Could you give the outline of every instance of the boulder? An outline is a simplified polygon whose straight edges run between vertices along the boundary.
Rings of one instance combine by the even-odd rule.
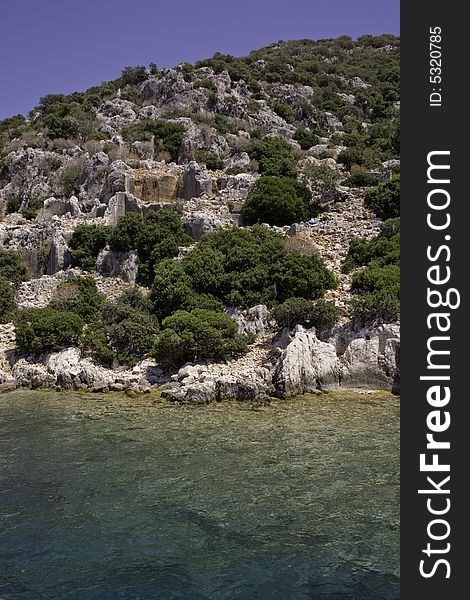
[[[275,323],[271,317],[267,308],[265,305],[258,305],[246,310],[241,310],[237,308],[231,308],[226,311],[238,324],[239,328],[239,333],[243,335],[253,334],[257,337],[263,337],[267,335],[272,334]]]
[[[332,344],[320,341],[316,336],[314,329],[307,330],[299,324],[293,331],[286,347],[283,351],[274,375],[273,383],[277,394],[282,397],[294,395],[319,389],[335,388],[339,386],[339,368],[335,348]]]
[[[194,161],[191,161],[187,166],[183,174],[183,195],[185,199],[189,200],[193,198],[197,198],[204,194],[210,196],[212,193],[212,179],[207,169]]]
[[[128,283],[134,284],[136,280],[138,268],[137,259],[137,254],[135,251],[121,252],[114,251],[107,249],[103,249],[99,254],[97,258],[97,265],[96,267],[99,274],[108,277],[117,277]]]

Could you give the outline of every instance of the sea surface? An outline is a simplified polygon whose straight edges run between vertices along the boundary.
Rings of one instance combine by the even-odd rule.
[[[148,395],[132,399],[120,394],[90,394],[20,391],[0,394],[0,600],[224,600],[399,599],[399,400],[389,394],[349,393],[309,396],[266,404],[221,403],[195,407],[174,405]]]

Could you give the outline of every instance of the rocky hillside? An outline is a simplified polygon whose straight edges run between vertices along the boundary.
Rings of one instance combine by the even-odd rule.
[[[163,385],[170,397],[210,398],[285,395],[326,386],[390,386],[397,380],[398,330],[392,323],[398,319],[397,222],[381,227],[381,222],[399,215],[399,37],[388,36],[279,42],[240,58],[217,54],[208,60],[161,70],[156,66],[124,68],[120,78],[80,93],[45,96],[27,118],[18,115],[0,122],[0,285],[11,302],[0,303],[0,381],[7,385],[148,389]],[[77,335],[40,341],[38,319],[56,332],[68,317],[68,327],[80,329]],[[15,282],[10,273],[18,251],[29,272]],[[253,242],[252,259],[235,260]],[[201,333],[200,320],[211,324],[211,336]],[[145,323],[146,336],[131,327],[131,322]],[[101,339],[100,351],[86,338]],[[138,290],[140,300],[130,299],[129,290]],[[96,311],[76,307],[95,302]],[[245,237],[230,233],[233,227],[245,231]],[[231,316],[229,326],[215,315]]]

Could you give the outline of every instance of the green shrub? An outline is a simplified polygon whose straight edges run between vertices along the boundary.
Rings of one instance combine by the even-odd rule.
[[[258,161],[259,165],[259,172],[264,175],[290,177],[295,178],[297,175],[295,158],[291,147],[285,141],[275,138],[266,138],[259,140],[255,138],[251,145],[249,152],[250,156]]]
[[[337,158],[337,162],[344,165],[346,169],[350,170],[353,165],[363,165],[365,161],[363,152],[358,148],[348,148],[340,152]]]
[[[42,123],[47,127],[47,136],[52,139],[63,138],[63,139],[76,138],[80,132],[80,126],[77,120],[70,116],[61,116],[52,113],[45,116]]]
[[[267,176],[262,176],[250,193],[243,207],[243,216],[246,222],[250,224],[264,222],[274,225],[281,226],[304,220],[308,216],[312,216],[317,213],[308,202],[310,195],[307,188],[294,179],[285,177]]]
[[[79,316],[87,323],[95,321],[98,317],[104,301],[104,296],[98,291],[95,280],[90,276],[76,276],[59,285],[52,298],[49,307],[57,311],[68,312],[73,313]]]
[[[122,70],[121,75],[118,81],[121,86],[134,86],[139,84],[148,79],[148,74],[146,70],[145,66],[138,66],[134,67],[126,67]]]
[[[8,279],[0,276],[0,323],[7,323],[11,321],[14,315],[16,309],[15,294],[15,289]]]
[[[276,321],[281,328],[287,328],[291,329],[299,324],[307,328],[315,327],[319,335],[331,329],[337,322],[341,313],[340,309],[332,302],[321,299],[315,302],[301,298],[290,298],[273,309],[273,315]]]
[[[176,256],[179,250],[179,246],[187,245],[192,240],[185,233],[181,223],[181,218],[175,211],[165,210],[147,212],[144,217],[133,213],[129,213],[120,218],[118,222],[111,230],[109,236],[109,244],[112,250],[119,251],[137,250],[139,262],[138,277],[140,282],[151,285],[154,277],[156,265],[164,259]]]
[[[377,265],[382,266],[392,264],[398,265],[400,260],[400,240],[399,219],[390,219],[381,224],[381,231],[378,236],[368,241],[363,239],[355,238],[351,240],[346,258],[343,264],[342,269],[344,273],[349,273],[353,268],[366,265],[374,261]]]
[[[225,172],[228,175],[237,175],[246,172],[245,169],[242,168],[238,166],[234,166],[226,169]]]
[[[307,150],[313,146],[317,145],[319,142],[318,136],[314,133],[306,129],[300,128],[296,130],[293,139],[297,141],[300,145],[303,150]]]
[[[379,180],[377,176],[364,170],[358,170],[354,172],[349,177],[341,183],[341,184],[350,187],[364,187],[373,186],[377,184]]]
[[[224,166],[224,161],[218,157],[215,153],[205,150],[201,150],[197,155],[197,162],[206,165],[207,169],[209,169],[213,171],[218,170],[222,170]]]
[[[0,276],[10,282],[16,289],[22,281],[26,281],[30,279],[28,266],[23,262],[23,258],[20,252],[13,250],[9,250],[0,248]]]
[[[307,170],[306,177],[310,182],[311,186],[316,196],[321,196],[326,192],[334,188],[338,182],[339,176],[337,172],[326,165],[313,165]]]
[[[101,321],[94,321],[85,325],[82,339],[81,340],[81,347],[83,351],[90,354],[92,358],[105,367],[111,368],[117,359],[117,354],[109,345],[109,341],[106,328]]]
[[[61,194],[66,197],[69,197],[77,191],[77,186],[79,177],[83,169],[83,163],[79,160],[71,162],[60,169],[57,173],[57,181]]]
[[[388,180],[380,183],[376,186],[366,191],[364,205],[371,210],[379,217],[383,219],[397,218],[400,214],[400,178],[396,176]]]
[[[106,246],[109,232],[109,228],[99,225],[95,225],[79,224],[74,231],[68,243],[71,253],[71,259],[73,267],[79,267],[85,270],[94,271],[96,267],[96,262],[99,252]]]
[[[311,299],[320,299],[328,289],[336,289],[337,283],[332,273],[328,270],[319,256],[300,255],[295,253],[286,253],[282,259],[273,267],[272,278],[277,291],[277,298],[281,303],[291,297],[299,297]]]
[[[179,310],[163,321],[163,331],[157,336],[154,348],[154,357],[166,368],[176,368],[189,361],[195,361],[203,359],[224,360],[244,353],[247,347],[246,338],[238,334],[238,324],[226,314],[207,310],[197,309],[190,312]]]
[[[153,138],[155,146],[160,150],[164,150],[168,152],[173,160],[177,159],[178,153],[185,134],[185,128],[181,125],[158,120],[146,119],[126,127],[122,131],[122,135],[125,140],[130,142],[137,141],[148,141]]]
[[[249,229],[225,228],[205,236],[194,250],[177,267],[169,265],[170,271],[164,285],[161,277],[152,294],[158,294],[158,290],[169,288],[169,291],[159,298],[158,310],[165,310],[165,306],[173,307],[169,314],[178,307],[178,302],[184,301],[188,307],[194,301],[191,292],[198,294],[208,294],[220,301],[226,306],[238,306],[246,308],[258,304],[272,305],[293,296],[299,296],[307,298],[319,298],[326,289],[332,288],[336,285],[333,277],[319,257],[303,256],[286,251],[281,237],[259,226],[255,226]],[[170,301],[170,297],[173,293],[172,280],[181,294],[181,299]]]
[[[78,344],[83,328],[83,320],[77,315],[72,313],[59,311],[49,308],[36,308],[23,310],[18,316],[15,326],[16,330],[16,342],[19,352],[41,354],[45,352],[55,351]]]
[[[368,292],[357,298],[353,298],[350,303],[351,318],[361,326],[380,324],[378,323],[388,323],[396,321],[400,315],[400,302],[398,298],[392,294],[385,291],[372,293]]]
[[[36,198],[31,198],[28,200],[27,207],[20,209],[20,211],[24,218],[28,220],[32,220],[35,219],[39,212],[44,206],[44,200],[40,196]]]
[[[381,266],[373,262],[371,262],[366,269],[356,272],[353,277],[352,284],[352,290],[356,291],[369,292],[385,291],[394,296],[399,297],[400,289],[400,266],[397,264],[390,264]]]
[[[177,263],[171,259],[167,259],[160,262],[155,270],[155,275],[150,296],[155,314],[160,319],[170,315],[176,311],[188,307],[194,295],[191,278],[186,273],[182,265]]]
[[[14,195],[10,195],[7,199],[7,211],[9,214],[19,212],[21,205],[21,200],[18,196]]]
[[[296,115],[295,110],[289,105],[285,103],[277,102],[273,105],[273,110],[276,114],[282,118],[288,123],[294,123]]]

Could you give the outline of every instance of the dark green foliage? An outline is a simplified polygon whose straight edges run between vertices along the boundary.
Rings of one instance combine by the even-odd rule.
[[[60,94],[51,94],[40,98],[40,106],[30,112],[33,117],[38,113],[39,115],[39,124],[46,128],[47,136],[52,139],[60,138],[69,139],[79,138],[85,140],[102,138],[102,134],[98,130],[100,125],[91,109],[92,103],[87,102],[87,95],[82,93],[75,93],[68,96]]]
[[[356,170],[346,180],[342,181],[342,185],[350,187],[362,187],[375,186],[379,181],[377,176],[368,172],[364,170]]]
[[[291,329],[298,324],[302,325],[307,328],[314,327],[320,335],[325,331],[331,329],[338,321],[341,311],[334,303],[321,299],[315,302],[301,298],[290,298],[273,309],[273,315],[278,324],[281,328],[285,327]]]
[[[218,157],[218,155],[212,152],[205,150],[198,152],[197,158],[197,162],[200,163],[205,164],[208,169],[213,170],[222,170],[224,166],[224,161]]]
[[[349,250],[342,271],[347,272],[356,267],[364,265],[366,267],[353,275],[352,288],[355,293],[361,295],[350,302],[350,307],[352,319],[361,325],[395,321],[399,318],[400,302],[400,242],[399,219],[391,219],[381,224],[381,230],[378,236],[369,241],[356,239],[351,241]]]
[[[9,280],[2,276],[0,276],[0,323],[6,323],[12,320],[14,314],[16,309],[15,294],[15,289],[13,285]]]
[[[376,213],[379,218],[386,219],[394,218],[400,216],[400,179],[398,175],[388,180],[380,183],[376,186],[366,191],[364,204],[368,208]]]
[[[369,241],[357,238],[351,240],[348,253],[342,268],[343,272],[347,273],[356,267],[366,265],[372,262],[380,266],[394,264],[398,265],[400,257],[400,240],[399,219],[391,219],[381,224],[381,231],[378,236]]]
[[[154,309],[155,314],[160,319],[165,317],[180,309],[184,309],[189,307],[194,295],[191,278],[186,273],[182,265],[177,263],[171,259],[167,259],[160,262],[155,270],[155,276],[150,296]]]
[[[243,209],[243,217],[247,223],[267,223],[280,226],[303,220],[308,217],[319,213],[309,202],[311,198],[307,188],[293,178],[270,176],[262,176],[258,181],[246,200]]]
[[[364,152],[357,148],[352,147],[347,149],[340,152],[337,158],[337,162],[344,165],[346,169],[350,170],[353,165],[362,166],[365,162]]]
[[[235,175],[240,174],[245,172],[245,169],[242,168],[238,166],[232,166],[234,167],[227,168],[224,172],[228,175]]]
[[[109,303],[103,307],[103,320],[107,325],[107,334],[109,341],[109,346],[116,352],[119,362],[127,364],[135,364],[152,350],[155,335],[159,330],[157,318],[147,312],[132,307],[124,301],[113,303]]]
[[[295,160],[291,147],[285,141],[275,138],[265,138],[261,140],[255,139],[252,143],[249,153],[251,157],[257,160],[259,164],[259,172],[264,175],[291,177],[295,178],[297,174]]]
[[[285,103],[277,102],[273,105],[273,111],[277,114],[287,122],[290,123],[294,123],[296,114],[294,109],[289,105]]]
[[[282,238],[257,225],[249,229],[221,229],[204,237],[195,249],[178,265],[170,261],[159,267],[152,292],[152,299],[158,316],[165,316],[180,308],[185,308],[195,301],[194,294],[200,303],[203,297],[215,298],[227,306],[247,307],[262,303],[270,305],[292,296],[299,296],[313,299],[321,297],[325,290],[336,286],[334,279],[319,257],[303,256],[288,252],[284,248]]]
[[[296,129],[293,139],[300,143],[302,150],[307,150],[313,146],[317,145],[319,142],[318,136],[314,133],[302,128]]]
[[[43,123],[47,128],[47,134],[51,139],[62,138],[66,139],[71,138],[76,138],[80,131],[80,127],[78,121],[72,117],[68,116],[59,116],[55,114],[48,114],[43,118]]]
[[[338,173],[326,165],[312,165],[306,174],[307,178],[311,182],[311,186],[316,196],[322,196],[322,194],[334,188],[339,178]]]
[[[226,314],[202,309],[196,309],[190,312],[179,310],[162,322],[163,331],[158,335],[154,348],[155,358],[166,368],[177,368],[186,362],[204,359],[223,360],[242,354],[246,351],[247,343],[246,338],[238,334],[238,324]]]
[[[20,210],[21,202],[20,198],[17,197],[19,196],[13,195],[9,195],[7,199],[7,211],[9,214],[17,212]]]
[[[27,203],[27,207],[20,209],[20,211],[24,218],[28,220],[34,220],[44,205],[44,201],[43,198],[38,197],[36,198],[30,198]]]
[[[146,312],[150,313],[152,309],[152,305],[150,300],[148,296],[144,295],[138,288],[134,287],[127,290],[120,296],[117,298],[116,303],[121,304],[132,307],[134,309],[141,312]]]
[[[98,290],[94,279],[90,276],[76,276],[61,284],[57,289],[49,305],[53,310],[73,313],[81,317],[87,324],[95,321],[98,317],[104,301],[104,297]]]
[[[60,169],[57,174],[57,183],[63,196],[70,197],[77,189],[78,180],[84,166],[80,160],[75,162],[71,162]]]
[[[392,296],[399,297],[400,291],[400,266],[397,264],[390,264],[382,266],[372,261],[367,268],[354,274],[352,284],[352,290],[357,291],[374,293],[375,292],[385,291]]]
[[[130,212],[119,218],[119,219],[116,225],[110,229],[108,240],[109,246],[113,251],[124,252],[137,249],[138,240],[144,225],[143,217],[139,214]]]
[[[16,332],[16,343],[20,352],[25,353],[41,354],[45,352],[55,351],[78,344],[83,328],[83,321],[77,314],[59,311],[49,308],[39,308],[27,309],[20,312],[15,324]]]
[[[20,252],[13,250],[7,250],[0,247],[0,276],[10,282],[15,288],[18,287],[21,282],[26,281],[30,279],[29,272],[27,265],[23,262],[23,258]]]
[[[350,304],[351,318],[361,326],[383,323],[388,323],[396,321],[400,315],[400,301],[395,295],[386,292],[365,293],[359,297],[351,300]]]
[[[176,212],[167,210],[147,212],[144,216],[133,213],[129,213],[119,219],[118,223],[111,229],[108,240],[112,250],[119,251],[137,250],[139,261],[138,279],[149,286],[153,280],[156,265],[164,259],[176,256],[178,252],[178,248],[191,242],[191,238],[184,233],[180,217]]]
[[[181,125],[158,120],[146,119],[122,129],[123,138],[127,141],[131,142],[136,141],[147,141],[153,138],[155,146],[160,150],[164,150],[168,152],[173,160],[177,159],[179,149],[183,140],[185,132],[185,128]]]
[[[74,231],[68,245],[71,250],[72,265],[90,271],[94,271],[96,266],[96,260],[99,253],[106,245],[108,240],[109,228],[99,225],[95,225],[79,224]]]
[[[137,66],[135,67],[125,67],[123,70],[119,79],[120,86],[134,86],[148,79],[148,74],[144,66]]]
[[[107,331],[105,325],[100,321],[94,321],[85,325],[83,335],[81,341],[81,349],[85,352],[91,355],[92,358],[105,367],[111,368],[117,359],[117,354],[109,345],[109,341]]]
[[[280,261],[275,265],[273,265],[272,274],[273,281],[277,292],[277,300],[282,302],[291,297],[298,297],[314,299],[321,298],[328,289],[333,289],[337,286],[335,279],[331,272],[326,268],[322,260],[319,256],[313,256],[301,255],[294,253],[286,253]]]

